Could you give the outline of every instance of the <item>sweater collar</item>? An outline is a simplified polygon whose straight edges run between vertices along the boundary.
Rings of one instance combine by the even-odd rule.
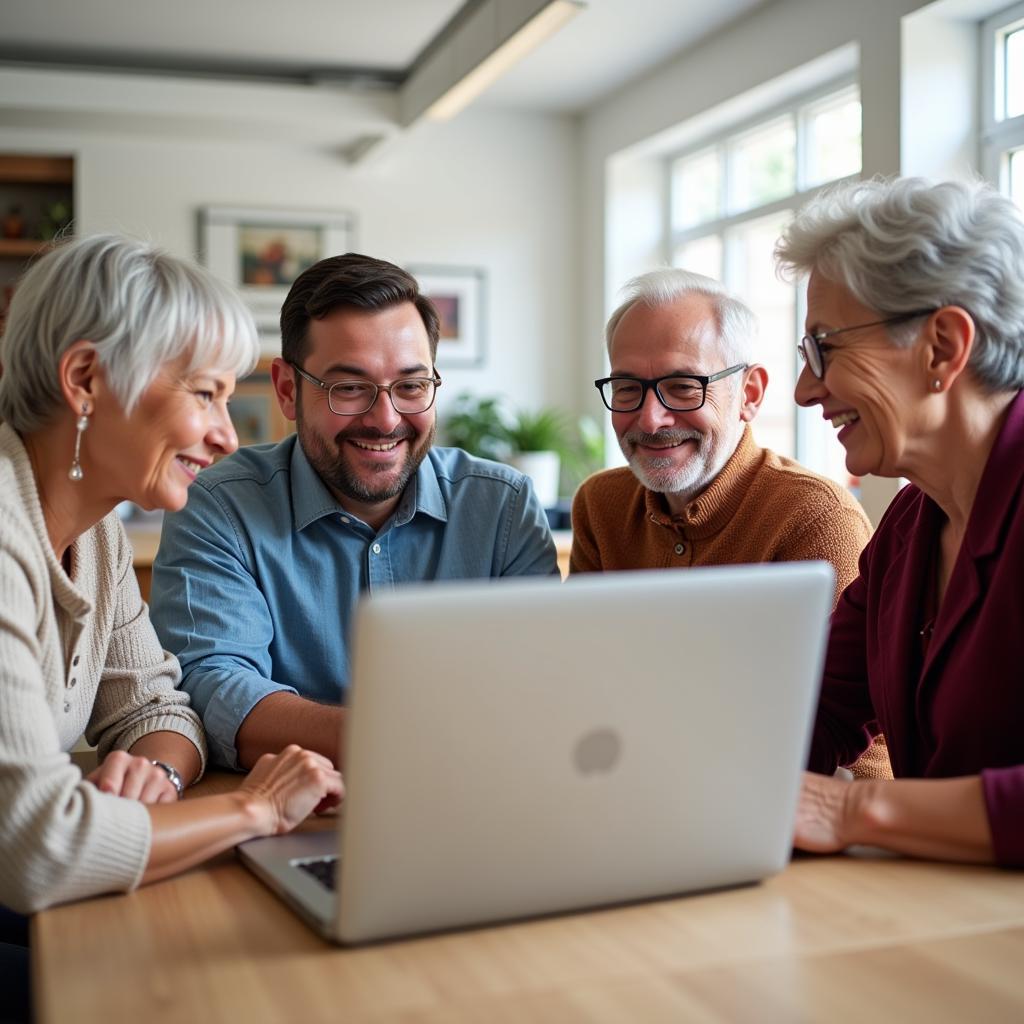
[[[651,520],[660,525],[681,529],[689,538],[702,539],[713,536],[729,523],[737,511],[762,462],[763,451],[754,441],[750,427],[746,424],[735,451],[709,486],[678,514],[671,514],[663,494],[645,489],[646,512]]]

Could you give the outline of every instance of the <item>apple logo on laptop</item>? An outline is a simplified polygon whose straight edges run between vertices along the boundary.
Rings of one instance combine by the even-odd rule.
[[[622,742],[618,733],[610,728],[598,728],[585,733],[576,743],[573,750],[573,761],[578,771],[585,775],[610,772],[618,762],[621,756]]]

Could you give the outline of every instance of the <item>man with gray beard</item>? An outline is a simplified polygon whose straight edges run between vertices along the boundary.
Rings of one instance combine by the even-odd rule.
[[[663,268],[630,280],[625,301],[612,314],[605,331],[612,374],[596,382],[629,466],[597,473],[582,484],[573,501],[570,573],[823,559],[833,564],[837,574],[837,597],[857,575],[858,558],[870,535],[870,524],[859,504],[846,489],[755,443],[749,426],[760,408],[767,384],[767,371],[753,360],[757,323],[751,310],[712,279],[682,270]],[[857,774],[891,777],[884,747],[872,747],[857,766]]]
[[[153,575],[152,618],[164,646],[180,658],[183,686],[203,719],[213,760],[229,767],[251,767],[262,754],[296,743],[343,763],[340,741],[349,676],[349,630],[358,598],[407,582],[557,573],[555,550],[544,513],[527,478],[506,465],[475,458],[458,449],[435,447],[439,315],[410,274],[386,261],[352,253],[319,261],[298,276],[281,312],[282,356],[272,362],[273,385],[284,417],[296,422],[297,434],[277,444],[246,447],[199,474],[184,510],[166,517]],[[409,682],[413,686],[430,650],[408,650]],[[395,643],[401,643],[403,623],[394,623]]]

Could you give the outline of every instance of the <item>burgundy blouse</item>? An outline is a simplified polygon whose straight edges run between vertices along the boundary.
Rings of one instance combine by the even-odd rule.
[[[895,777],[938,778],[981,774],[997,863],[1024,868],[1024,391],[1014,399],[984,470],[961,548],[938,614],[928,604],[944,515],[935,503],[914,486],[906,486],[893,501],[859,561],[860,576],[846,589],[834,613],[809,767],[825,773],[856,760],[877,730],[884,732]],[[922,628],[934,614],[933,629],[923,645]]]

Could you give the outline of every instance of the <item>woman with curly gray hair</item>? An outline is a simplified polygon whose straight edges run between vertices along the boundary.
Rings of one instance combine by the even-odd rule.
[[[1012,203],[985,184],[904,180],[859,182],[821,195],[800,212],[777,245],[776,256],[784,271],[808,274],[807,333],[799,344],[805,363],[796,386],[797,403],[817,407],[838,432],[850,473],[909,479],[890,506],[860,560],[860,576],[846,589],[834,614],[816,726],[796,824],[795,845],[806,850],[834,851],[859,842],[930,858],[1024,866],[1024,592],[1024,222]],[[888,744],[895,780],[843,782],[830,776],[838,764],[852,763],[880,729]]]
[[[251,317],[238,297],[201,268],[136,241],[104,235],[62,244],[31,267],[16,291],[0,348],[0,898],[0,904],[22,913],[103,892],[122,891],[176,873],[248,837],[287,831],[319,805],[339,800],[342,780],[326,758],[294,747],[260,762],[235,793],[176,802],[202,769],[207,748],[199,720],[176,685],[181,675],[175,658],[160,649],[132,570],[132,552],[113,507],[125,499],[149,509],[181,509],[191,482],[213,459],[238,447],[226,406],[237,376],[254,366],[259,349]],[[84,779],[66,753],[82,733],[98,747],[99,767]]]

